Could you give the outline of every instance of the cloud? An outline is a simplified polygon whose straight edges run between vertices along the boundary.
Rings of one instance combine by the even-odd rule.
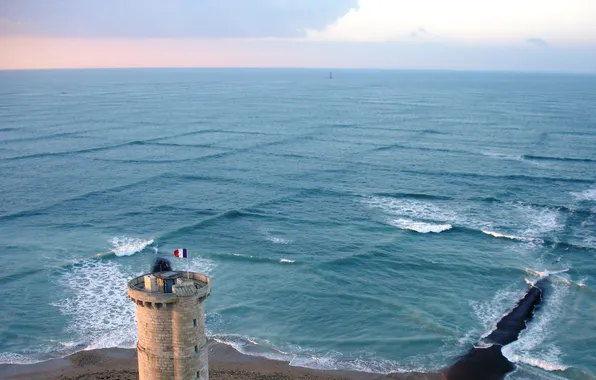
[[[306,29],[321,29],[337,20],[352,8],[357,7],[357,0],[84,0],[0,0],[0,16],[17,23],[22,22],[30,24],[26,31],[7,27],[0,30],[4,35],[25,34],[42,36],[112,38],[116,37],[124,38],[219,37],[295,37],[304,35]]]
[[[540,47],[548,47],[550,46],[548,42],[541,38],[530,38],[526,40],[527,43],[533,45]]]
[[[322,29],[312,28],[307,31],[308,38],[317,41],[384,42],[413,41],[412,37],[420,37],[419,29],[422,24],[426,30],[432,30],[433,39],[447,43],[486,45],[521,45],[526,36],[539,36],[554,43],[565,45],[596,44],[596,0],[502,0],[498,1],[458,0],[358,0],[358,7],[353,8],[338,20]]]

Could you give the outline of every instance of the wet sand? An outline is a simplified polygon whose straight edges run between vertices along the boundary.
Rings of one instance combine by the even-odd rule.
[[[287,362],[266,359],[242,354],[230,346],[214,342],[209,342],[209,354],[210,380],[339,380],[390,380],[443,380],[443,376],[439,374],[425,374],[415,373],[382,375],[362,372],[336,371],[324,371],[290,366]],[[101,350],[83,351],[61,359],[55,359],[40,363],[23,365],[11,364],[0,365],[0,379],[13,380],[138,380],[136,349],[102,349]]]

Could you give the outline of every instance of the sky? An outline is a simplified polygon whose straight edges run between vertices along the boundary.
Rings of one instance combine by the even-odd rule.
[[[297,67],[488,70],[596,72],[596,0],[225,0],[0,0],[0,69],[88,68],[101,67]]]

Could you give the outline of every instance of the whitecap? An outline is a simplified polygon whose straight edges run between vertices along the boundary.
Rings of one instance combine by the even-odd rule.
[[[544,242],[542,239],[536,238],[518,237],[520,236],[509,235],[487,230],[482,230],[483,233],[497,238],[503,238],[524,242],[530,242],[534,243],[543,244]]]
[[[504,153],[496,152],[491,152],[483,151],[479,153],[481,154],[488,157],[494,158],[511,160],[520,161],[523,159],[522,155],[516,155]]]
[[[560,355],[560,351],[554,347],[554,354],[547,354],[554,360],[553,362],[543,359],[535,358],[527,356],[523,356],[516,354],[508,354],[509,356],[505,355],[508,359],[510,361],[517,363],[522,363],[526,364],[549,371],[565,371],[570,367],[563,364],[558,363],[558,356]],[[506,347],[502,350],[506,352]]]
[[[285,245],[293,243],[292,242],[292,240],[273,236],[268,235],[270,236],[267,236],[267,240],[275,244],[281,244]]]
[[[580,192],[571,192],[571,194],[576,200],[581,201],[596,201],[596,189],[590,189]]]
[[[457,220],[457,213],[452,210],[446,210],[439,207],[432,203],[408,199],[397,199],[385,197],[371,197],[366,200],[366,203],[373,208],[378,208],[388,214],[413,218],[418,219],[430,220],[442,222],[452,222]]]
[[[294,263],[295,261],[296,260],[291,260],[282,258],[281,260],[280,258],[280,263]]]
[[[390,225],[406,230],[410,230],[421,233],[439,233],[448,230],[452,228],[452,224],[435,224],[423,222],[417,222],[412,220],[404,219],[394,219],[389,221]]]
[[[112,247],[111,251],[117,256],[130,256],[136,253],[141,251],[154,242],[154,239],[144,240],[138,238],[126,237],[115,237],[110,240]]]

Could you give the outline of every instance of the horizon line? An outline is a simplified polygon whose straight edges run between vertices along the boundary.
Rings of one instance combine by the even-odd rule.
[[[461,69],[455,68],[414,68],[368,67],[294,67],[272,66],[223,66],[219,67],[213,66],[141,66],[139,67],[135,66],[121,67],[116,66],[112,67],[61,67],[39,68],[0,68],[0,72],[21,72],[44,71],[87,71],[110,70],[312,70],[331,71],[335,70],[340,71],[407,71],[430,72],[461,72],[488,73],[549,74],[582,75],[596,75],[596,70],[592,71],[570,70],[542,70],[538,69],[534,70],[514,69],[480,69],[465,68]]]

